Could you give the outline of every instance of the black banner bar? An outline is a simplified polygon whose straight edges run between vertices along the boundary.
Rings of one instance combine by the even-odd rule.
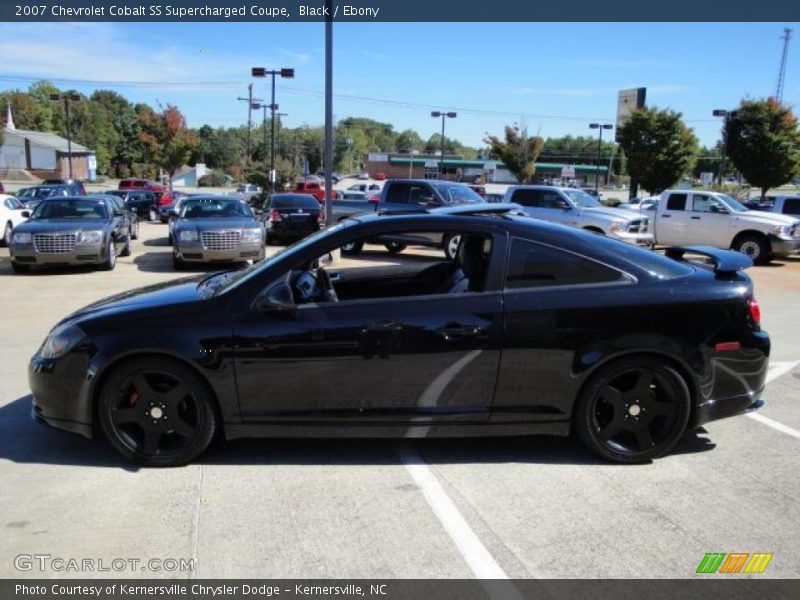
[[[0,597],[4,600],[83,600],[92,598],[99,600],[300,600],[313,598],[317,600],[536,600],[717,600],[786,600],[797,598],[800,587],[799,580],[764,579],[732,575],[709,575],[693,580],[396,580],[364,579],[342,580],[246,580],[214,579],[210,580],[128,579],[106,580],[76,579],[0,580]]]
[[[141,22],[172,21],[213,21],[322,22],[328,17],[337,22],[673,22],[784,22],[800,20],[800,3],[796,0],[725,0],[671,0],[667,2],[620,0],[572,0],[565,2],[545,0],[352,0],[333,4],[332,14],[325,13],[325,0],[314,2],[294,0],[167,0],[163,1],[69,0],[54,1],[16,0],[0,0],[0,20],[14,22],[73,21],[136,21]]]

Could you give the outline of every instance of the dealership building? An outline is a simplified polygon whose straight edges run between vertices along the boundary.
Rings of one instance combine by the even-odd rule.
[[[459,155],[431,155],[400,153],[369,153],[366,158],[364,168],[371,178],[379,178],[383,176],[387,178],[443,178],[455,181],[473,182],[478,178],[487,183],[518,183],[502,162],[486,159],[467,159]],[[583,185],[594,185],[595,178],[599,178],[599,185],[605,185],[607,178],[608,168],[604,166],[577,164],[536,162],[536,175],[542,179],[561,178],[575,179]]]

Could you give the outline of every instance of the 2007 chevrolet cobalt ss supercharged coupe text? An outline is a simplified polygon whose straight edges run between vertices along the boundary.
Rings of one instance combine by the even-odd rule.
[[[103,434],[122,455],[146,465],[178,465],[198,457],[217,433],[227,438],[267,436],[436,436],[568,434],[572,429],[594,453],[619,462],[643,462],[666,453],[688,428],[757,408],[765,382],[770,342],[759,326],[759,313],[750,278],[741,271],[752,264],[746,256],[721,249],[692,248],[711,261],[688,260],[687,249],[673,248],[664,256],[590,233],[515,215],[514,205],[491,204],[358,217],[318,233],[255,266],[131,291],[86,307],[58,323],[29,363],[34,415],[52,425],[88,436]],[[459,234],[461,241],[454,261],[424,249],[415,256],[389,257],[380,247],[331,268],[330,253],[346,244],[408,234]]]

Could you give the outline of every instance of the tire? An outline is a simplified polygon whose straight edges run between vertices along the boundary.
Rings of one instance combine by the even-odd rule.
[[[173,241],[174,242],[172,233],[168,233],[168,243],[169,245],[173,245]]]
[[[173,266],[174,270],[179,271],[183,271],[186,267],[186,263],[182,260],[173,254]]]
[[[159,467],[172,467],[189,463],[205,451],[213,438],[217,428],[217,420],[214,397],[200,377],[188,367],[178,362],[163,358],[143,358],[130,359],[117,367],[106,378],[98,395],[97,412],[102,431],[112,447],[126,458],[146,466]]]
[[[136,240],[139,238],[139,226],[138,219],[133,225],[131,229],[131,239]]]
[[[11,265],[13,271],[18,274],[24,274],[30,272],[30,265],[25,264],[21,264],[17,262],[12,260]]]
[[[395,242],[388,242],[384,244],[388,252],[392,254],[397,254],[403,251],[407,248],[406,244]]]
[[[751,258],[754,264],[762,265],[768,263],[771,258],[771,249],[768,240],[761,236],[752,234],[748,234],[738,238],[733,244],[732,249],[744,254]]]
[[[442,245],[446,257],[450,260],[455,260],[458,250],[459,245],[462,237],[458,234],[448,234],[443,238]]]
[[[131,255],[132,251],[132,239],[130,235],[126,239],[125,245],[120,253],[120,257],[127,257]]]
[[[7,222],[5,226],[3,235],[2,242],[5,247],[10,247],[11,243],[12,236],[13,230],[13,226],[11,222]]]
[[[349,256],[353,256],[357,255],[362,252],[364,243],[359,241],[360,242],[352,242],[341,247],[340,250],[342,255]]]
[[[574,413],[574,427],[578,437],[587,448],[604,459],[620,463],[644,463],[667,453],[681,437],[686,429],[691,409],[691,397],[687,384],[678,372],[663,361],[648,357],[632,357],[618,360],[602,368],[593,375],[579,396]]]
[[[109,241],[106,248],[106,257],[102,265],[102,269],[108,271],[113,271],[116,265],[116,249],[115,244],[113,238],[109,238]]]

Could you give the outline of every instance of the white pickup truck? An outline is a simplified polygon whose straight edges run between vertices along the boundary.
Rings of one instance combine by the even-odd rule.
[[[656,244],[673,246],[704,245],[733,249],[748,255],[756,264],[762,264],[777,256],[784,256],[800,251],[800,221],[790,216],[750,210],[735,199],[725,194],[707,191],[679,190],[665,190],[652,210]]]

